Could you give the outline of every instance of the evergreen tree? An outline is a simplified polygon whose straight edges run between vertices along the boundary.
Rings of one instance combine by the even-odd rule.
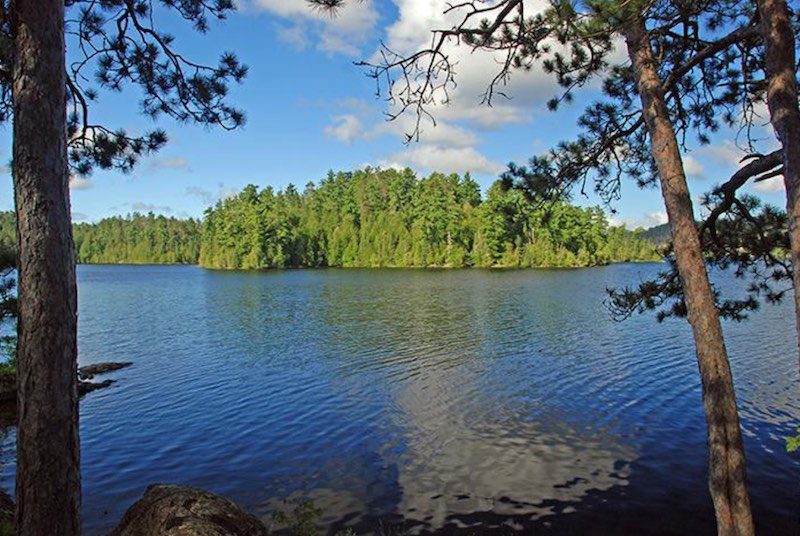
[[[218,202],[206,211],[200,234],[199,264],[212,268],[235,269],[261,269],[279,267],[469,267],[493,267],[590,266],[621,261],[659,259],[654,247],[630,231],[609,226],[600,208],[584,209],[561,201],[534,208],[520,191],[498,181],[489,189],[485,203],[472,177],[434,173],[420,180],[410,171],[368,169],[330,174],[316,186],[309,182],[301,194],[292,186],[281,192],[249,185],[237,195]]]
[[[563,94],[549,103],[554,110],[595,77],[603,77],[604,99],[589,105],[579,122],[582,132],[575,141],[562,143],[544,156],[531,159],[530,168],[519,174],[510,169],[514,185],[529,193],[563,193],[593,180],[597,192],[609,201],[618,198],[621,179],[631,176],[642,185],[660,184],[671,227],[674,274],[672,288],[680,287],[680,301],[692,326],[702,382],[710,452],[709,482],[720,534],[753,534],[753,525],[745,482],[744,455],[733,386],[717,310],[718,301],[707,275],[703,250],[707,243],[695,223],[682,160],[688,133],[695,133],[700,143],[708,143],[708,134],[723,125],[751,124],[760,85],[752,73],[763,73],[763,55],[755,53],[759,34],[753,3],[730,0],[691,2],[629,2],[552,0],[544,11],[530,15],[523,0],[502,0],[489,5],[470,1],[452,6],[447,12],[462,19],[448,28],[434,29],[430,47],[404,56],[385,49],[370,73],[379,81],[390,81],[387,90],[390,101],[422,118],[456,80],[447,49],[453,43],[505,55],[498,74],[489,80],[484,100],[489,102],[515,69],[531,69],[539,62],[565,88]],[[714,239],[717,234],[716,222],[735,206],[744,214],[748,208],[735,194],[748,179],[767,178],[776,164],[775,155],[753,155],[749,174],[723,186],[719,204],[714,207],[710,224],[700,229]],[[625,39],[629,63],[610,64],[616,38]],[[784,50],[789,42],[788,17],[784,17]],[[790,70],[789,80],[794,81],[794,66],[784,62],[781,73]],[[796,91],[785,92],[793,107],[797,106]],[[419,120],[409,138],[419,137]],[[324,2],[335,9],[339,1]]]
[[[135,213],[127,217],[114,217],[104,219],[95,224],[81,223],[73,226],[78,263],[184,264],[194,264],[198,262],[200,246],[200,222],[193,219],[183,220],[150,213],[146,215]]]
[[[80,529],[80,489],[78,411],[75,379],[77,364],[77,316],[74,243],[72,235],[68,186],[70,173],[87,174],[95,167],[131,170],[140,156],[161,148],[167,139],[160,129],[139,136],[111,129],[91,116],[91,105],[101,90],[120,91],[129,84],[142,90],[141,112],[152,117],[166,115],[179,120],[235,128],[243,122],[243,114],[226,103],[229,82],[242,80],[246,71],[232,54],[224,54],[217,65],[204,67],[174,50],[175,38],[153,26],[153,9],[172,11],[202,33],[208,29],[208,18],[223,18],[234,8],[231,0],[183,0],[179,2],[146,0],[1,0],[0,7],[0,123],[13,118],[13,174],[18,242],[18,410],[16,499],[18,532],[28,535],[76,535]],[[73,61],[66,64],[67,47]]]
[[[781,168],[772,174],[782,174],[786,189],[789,239],[793,272],[796,324],[799,346],[800,342],[800,105],[798,101],[796,46],[800,38],[800,12],[793,14],[784,0],[758,0],[756,4],[761,21],[761,38],[764,49],[764,72],[767,84],[766,99],[770,113],[771,122],[782,148]]]

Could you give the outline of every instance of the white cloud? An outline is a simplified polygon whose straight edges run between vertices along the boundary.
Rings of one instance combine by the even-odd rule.
[[[353,113],[337,115],[331,119],[335,122],[324,129],[324,134],[349,144],[356,140],[371,140],[384,135],[393,136],[405,140],[406,134],[414,128],[415,118],[409,115],[400,116],[390,121],[380,118],[375,109],[368,106],[361,101],[351,101],[345,105],[353,109]],[[462,127],[443,121],[434,123],[427,118],[423,118],[420,129],[422,133],[421,139],[423,142],[448,147],[470,147],[477,144],[478,139],[474,132]],[[372,123],[373,127],[367,127],[366,123]]]
[[[457,85],[434,95],[436,104],[428,110],[435,116],[436,123],[425,117],[421,120],[418,143],[415,139],[407,149],[387,155],[380,162],[383,167],[390,166],[424,168],[431,171],[454,172],[471,171],[477,173],[495,174],[503,170],[504,166],[487,158],[479,149],[480,140],[477,132],[500,128],[506,125],[528,123],[537,112],[546,110],[546,100],[560,92],[553,77],[538,69],[514,71],[507,85],[498,88],[511,98],[496,93],[490,106],[480,103],[493,78],[501,69],[503,54],[484,51],[473,52],[469,46],[459,46],[453,41],[445,46],[445,53],[449,55]],[[466,14],[466,9],[456,9],[447,14],[448,4],[443,0],[392,0],[396,8],[396,18],[385,30],[383,42],[389,50],[401,55],[408,55],[430,46],[433,29],[452,28]],[[384,103],[369,103],[352,99],[342,105],[343,112],[333,117],[333,123],[325,127],[325,134],[349,144],[361,139],[369,141],[382,136],[393,136],[406,142],[406,134],[415,133],[417,116],[413,112],[403,114],[388,123],[382,114]],[[296,17],[304,17],[291,2],[285,4],[276,0],[258,0],[262,3],[282,4],[273,11]],[[532,15],[548,5],[546,0],[525,0],[526,15]],[[370,58],[371,63],[381,63],[379,49]],[[389,113],[398,111],[390,106]]]
[[[82,176],[76,175],[71,175],[69,179],[69,185],[70,189],[75,190],[84,190],[88,189],[92,187],[92,183],[86,178]]]
[[[288,27],[279,27],[277,31],[280,40],[300,50],[304,50],[309,47],[308,32],[301,24]]]
[[[235,188],[225,187],[221,185],[218,192],[219,199],[227,199],[235,196],[239,192]]]
[[[186,194],[192,196],[199,198],[202,201],[207,204],[214,203],[215,199],[211,191],[205,189],[198,186],[188,186],[186,189]]]
[[[477,144],[478,139],[474,132],[462,127],[441,120],[435,123],[423,117],[420,128],[421,134],[420,139],[423,143],[434,144],[449,147],[471,147]],[[375,135],[387,134],[396,136],[405,140],[406,134],[413,130],[415,118],[406,114],[391,121],[380,121],[373,129],[370,134]]]
[[[72,212],[71,214],[71,218],[73,222],[79,222],[88,221],[89,219],[88,215],[84,213],[78,212]]]
[[[668,214],[664,211],[658,211],[645,214],[643,218],[640,221],[644,223],[644,225],[649,226],[661,225],[668,222]]]
[[[334,116],[333,119],[336,124],[325,127],[324,132],[326,135],[337,139],[345,143],[349,144],[358,139],[363,139],[366,134],[364,125],[359,118],[352,114],[345,114]]]
[[[452,64],[457,86],[450,88],[447,95],[442,91],[435,95],[435,101],[440,104],[447,102],[447,106],[437,106],[431,109],[438,119],[453,121],[468,121],[474,128],[485,129],[497,128],[505,124],[527,122],[535,111],[543,111],[547,100],[558,93],[558,88],[553,77],[537,67],[529,71],[514,70],[508,84],[497,88],[512,98],[495,95],[491,107],[480,104],[483,96],[494,76],[498,73],[505,58],[502,52],[492,53],[485,51],[473,52],[469,46],[459,45],[453,40],[443,47]],[[398,13],[396,21],[387,28],[385,44],[391,50],[403,56],[431,47],[431,31],[435,29],[448,29],[460,23],[469,8],[455,9],[446,14],[447,4],[442,1],[420,0],[394,0]],[[526,15],[532,15],[544,9],[548,4],[543,0],[525,0]],[[380,62],[377,51],[371,61]]]
[[[492,174],[500,173],[505,167],[497,162],[492,161],[472,147],[444,147],[433,144],[421,144],[412,146],[403,151],[391,154],[385,162],[381,162],[381,167],[407,167],[420,168],[430,171],[437,171],[445,173],[462,173],[466,172]]]
[[[723,167],[729,171],[735,170],[747,164],[750,160],[743,160],[751,151],[739,146],[734,142],[730,140],[724,140],[724,141],[701,147],[695,151],[695,154],[713,163]],[[773,136],[763,141],[754,149],[763,154],[769,153],[779,148],[779,145]]]
[[[353,57],[360,55],[360,48],[372,35],[378,20],[378,13],[372,0],[365,0],[361,2],[348,2],[333,14],[327,13],[311,8],[306,0],[249,0],[250,5],[254,8],[264,10],[286,20],[290,26],[279,27],[278,34],[280,39],[301,49],[307,48],[313,40],[317,49],[332,54],[341,54]]]
[[[701,147],[695,153],[722,168],[724,174],[719,178],[723,183],[729,174],[750,162],[750,160],[743,160],[750,152],[738,146],[732,141],[727,140],[723,142]],[[759,182],[749,181],[747,188],[758,193],[780,193],[785,191],[784,181],[781,175]],[[778,148],[777,140],[769,139],[759,147],[762,151],[771,152]]]
[[[403,169],[407,167],[431,172],[456,173],[496,174],[504,170],[505,166],[488,158],[477,149],[479,138],[472,130],[449,122],[440,120],[435,123],[428,118],[422,118],[420,129],[422,134],[419,142],[413,141],[402,150],[394,152],[379,161],[378,165],[383,168]],[[324,128],[326,135],[349,144],[357,140],[370,141],[382,136],[390,136],[407,142],[406,134],[413,129],[416,118],[409,115],[400,116],[390,122],[379,114],[375,106],[370,106],[363,101],[355,99],[350,99],[342,104],[349,112],[332,117],[334,123]]]
[[[754,189],[760,192],[766,193],[770,193],[785,192],[785,186],[784,179],[782,175],[780,175],[766,180],[754,183]]]
[[[409,167],[407,164],[399,163],[401,162],[391,161],[386,160],[380,162],[379,167],[382,169],[394,169],[398,171],[402,171]],[[362,168],[371,167],[375,166],[371,163],[366,163],[361,166]]]
[[[690,155],[686,155],[683,159],[684,168],[686,175],[690,178],[701,179],[705,177],[705,171],[704,167],[697,159]]]
[[[442,171],[472,171],[478,173],[498,173],[505,167],[487,158],[479,149],[481,131],[497,129],[507,125],[529,123],[537,113],[546,112],[546,100],[561,93],[554,77],[537,66],[529,70],[513,70],[506,84],[495,87],[509,97],[495,93],[491,107],[481,102],[493,78],[502,70],[503,52],[473,51],[453,40],[443,47],[449,58],[457,84],[433,95],[436,105],[427,109],[436,117],[436,127],[425,117],[420,128],[420,142],[413,141],[410,148],[387,155],[381,161],[382,166],[411,166]],[[386,27],[383,42],[387,49],[404,57],[431,46],[432,30],[451,28],[459,24],[470,6],[448,10],[451,5],[443,0],[391,0],[396,9],[396,18]],[[415,133],[417,115],[411,110],[390,123],[378,113],[385,104],[371,103],[368,107],[353,98],[325,129],[325,134],[349,144],[357,140],[370,140],[386,135],[404,139],[405,134]],[[278,0],[258,0],[262,6],[269,4],[273,12],[296,18],[308,17],[304,5]],[[548,0],[524,0],[526,16],[532,16],[549,6]],[[624,44],[611,54],[610,61],[627,61]],[[376,50],[369,59],[371,63],[382,64],[381,50]],[[399,108],[390,106],[388,112],[397,112]],[[693,170],[702,170],[699,161]],[[399,73],[394,72],[395,79],[400,79]],[[394,89],[400,88],[395,81]]]

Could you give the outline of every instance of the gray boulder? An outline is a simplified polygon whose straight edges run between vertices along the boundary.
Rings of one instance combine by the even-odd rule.
[[[156,484],[148,488],[142,498],[130,507],[119,524],[109,536],[267,536],[269,532],[263,523],[257,518],[245,512],[230,501],[214,494],[200,490],[181,486]]]

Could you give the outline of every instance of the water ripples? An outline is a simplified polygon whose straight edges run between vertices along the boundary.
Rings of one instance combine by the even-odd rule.
[[[81,360],[133,360],[135,365],[118,373],[119,383],[82,401],[82,441],[85,535],[104,534],[149,484],[159,481],[186,483],[222,493],[263,517],[290,498],[309,497],[324,510],[321,520],[331,531],[350,525],[362,533],[393,525],[410,533],[537,529],[554,533],[591,530],[611,534],[626,530],[645,535],[653,516],[680,516],[683,534],[713,532],[713,515],[705,484],[705,431],[695,357],[688,328],[683,320],[657,324],[652,317],[638,317],[621,324],[611,321],[603,305],[604,289],[649,276],[658,265],[623,265],[591,270],[516,271],[314,270],[255,273],[211,272],[192,267],[79,267]],[[789,305],[761,310],[749,323],[725,325],[746,435],[753,500],[760,526],[785,535],[796,529],[796,486],[800,464],[783,451],[783,441],[800,419],[799,382]],[[13,430],[1,445],[4,485],[13,488]]]

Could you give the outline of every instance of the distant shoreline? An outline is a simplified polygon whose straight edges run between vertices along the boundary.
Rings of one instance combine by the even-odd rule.
[[[96,263],[78,262],[77,265],[88,266],[192,266],[211,271],[228,272],[261,272],[303,270],[427,270],[435,271],[460,270],[568,270],[605,267],[613,265],[626,264],[663,264],[665,260],[629,260],[581,266],[505,266],[501,265],[489,266],[438,266],[434,265],[424,266],[300,266],[253,268],[232,268],[205,266],[197,263],[160,263],[138,262],[110,262]]]

